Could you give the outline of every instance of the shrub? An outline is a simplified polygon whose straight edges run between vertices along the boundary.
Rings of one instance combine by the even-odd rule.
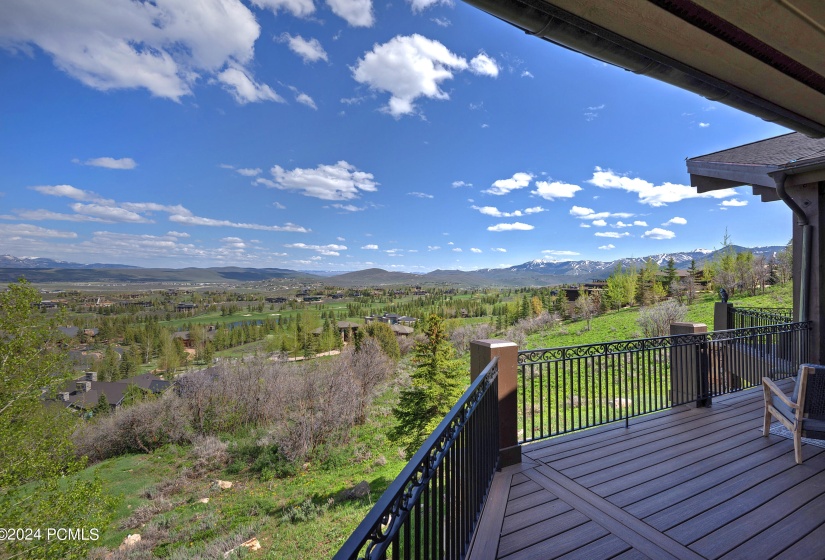
[[[687,313],[687,307],[674,299],[664,301],[652,306],[641,308],[637,322],[641,329],[644,337],[650,337],[667,336],[670,332],[670,324],[683,321]]]

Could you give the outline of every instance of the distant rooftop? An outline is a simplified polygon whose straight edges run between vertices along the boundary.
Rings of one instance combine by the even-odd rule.
[[[691,158],[687,161],[695,162],[724,163],[746,165],[775,166],[781,167],[790,164],[794,166],[820,158],[825,157],[825,138],[810,138],[798,132],[794,132],[780,136],[759,141],[697,157]]]

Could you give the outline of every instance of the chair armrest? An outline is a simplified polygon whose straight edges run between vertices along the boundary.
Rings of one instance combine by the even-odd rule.
[[[778,397],[781,401],[793,409],[796,409],[800,406],[796,403],[792,402],[776,384],[770,379],[766,377],[762,377],[763,386]]]

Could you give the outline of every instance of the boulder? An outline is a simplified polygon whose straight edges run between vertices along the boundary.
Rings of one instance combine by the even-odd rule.
[[[119,550],[125,550],[134,546],[141,541],[141,534],[128,534],[121,545],[120,544]]]
[[[370,493],[370,487],[368,481],[362,481],[355,486],[341,492],[336,496],[335,501],[337,502],[362,498],[368,496]]]

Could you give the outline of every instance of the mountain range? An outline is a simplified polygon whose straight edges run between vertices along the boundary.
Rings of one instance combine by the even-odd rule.
[[[646,260],[652,259],[660,266],[665,266],[671,258],[678,269],[688,268],[693,261],[699,269],[718,254],[719,250],[697,249],[689,252],[668,253],[609,261],[568,261],[534,260],[506,268],[489,268],[470,271],[454,270],[434,270],[425,274],[394,272],[376,268],[336,274],[273,268],[264,269],[232,267],[169,269],[144,268],[114,264],[81,264],[36,257],[0,256],[0,282],[12,282],[23,276],[32,282],[192,282],[215,283],[264,281],[277,279],[344,287],[391,285],[445,285],[475,287],[497,286],[516,287],[584,282],[607,278],[619,264],[624,268],[641,268]],[[733,246],[735,252],[747,251],[770,259],[786,247],[780,246],[748,248]]]

